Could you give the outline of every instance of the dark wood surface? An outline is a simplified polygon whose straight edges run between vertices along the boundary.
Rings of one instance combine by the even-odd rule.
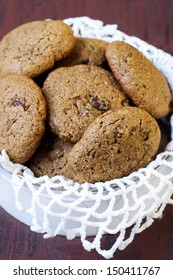
[[[136,36],[168,52],[173,55],[173,18],[172,14],[173,8],[173,0],[116,0],[52,0],[29,0],[25,1],[21,0],[0,0],[0,38],[12,29],[18,25],[32,20],[49,18],[56,19],[62,19],[71,17],[86,16],[102,20],[106,24],[118,23],[119,29],[130,35]],[[24,259],[35,259],[40,260],[47,259],[68,260],[73,259],[77,260],[88,259],[103,259],[95,250],[88,252],[83,249],[79,237],[69,241],[62,237],[58,236],[54,238],[45,240],[42,235],[31,231],[29,227],[19,222],[9,215],[0,207],[0,259],[11,259],[15,260]],[[117,251],[114,255],[114,259],[124,260],[125,259],[151,259],[162,260],[173,259],[173,206],[168,205],[164,211],[162,219],[155,221],[152,226],[140,234],[136,235],[134,240],[124,251]],[[103,239],[103,245],[105,249],[114,241],[114,236],[105,235]]]

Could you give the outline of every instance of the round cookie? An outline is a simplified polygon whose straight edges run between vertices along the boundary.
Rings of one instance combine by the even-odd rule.
[[[0,42],[0,75],[12,73],[19,73],[27,75],[29,77],[33,78],[39,75],[49,69],[53,67],[54,63],[68,55],[74,47],[75,43],[75,39],[72,31],[70,27],[61,20],[53,20],[49,21],[35,21],[26,23],[17,27],[7,34],[3,38]]]
[[[168,84],[165,78],[159,70],[140,52],[132,46],[122,41],[115,41],[107,45],[106,50],[106,57],[109,65],[115,77],[118,81],[127,95],[132,100],[135,105],[145,110],[157,119],[164,117],[170,113],[172,105],[172,95],[169,88]]]
[[[79,142],[75,144],[69,153],[67,158],[70,172],[69,177],[75,181],[80,183],[87,182],[93,183],[99,181],[105,181],[125,176],[138,169],[147,165],[153,158],[158,151],[160,140],[160,129],[155,119],[145,111],[136,107],[127,107],[126,109],[122,109],[116,112],[108,111],[94,120],[87,129]]]
[[[39,144],[45,130],[46,108],[46,104],[40,88],[37,86],[33,80],[23,75],[12,74],[6,76],[0,77],[0,117],[1,115],[0,124],[0,151],[5,149],[12,161],[19,163],[25,163],[32,156],[36,149]]]
[[[29,162],[28,164],[29,168],[33,171],[36,176],[40,176],[47,175],[50,177],[58,175],[67,176],[68,178],[67,156],[74,144],[67,142],[62,141],[59,137],[51,133],[46,133],[42,141],[40,146]]]
[[[105,63],[106,59],[105,56],[105,52],[106,46],[108,43],[102,40],[94,38],[86,38],[76,37],[76,41],[75,46],[72,52],[65,58],[59,61],[58,64],[59,67],[66,66],[72,66],[80,64],[85,64],[101,66]]]
[[[114,80],[112,74],[105,70],[93,65],[78,65],[76,66],[59,68],[51,72],[46,79],[43,86],[43,93],[46,99],[48,110],[48,119],[49,125],[52,131],[65,141],[77,142],[81,137],[88,126],[96,117],[109,110],[115,111],[120,108],[125,107],[128,103],[127,98]]]

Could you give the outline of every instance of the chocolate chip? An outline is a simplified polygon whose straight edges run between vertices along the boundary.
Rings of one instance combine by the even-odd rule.
[[[20,98],[21,97],[14,99],[11,100],[11,106],[16,107],[20,106],[23,107],[24,111],[27,111],[29,107],[30,106],[26,104],[26,99],[22,97]]]
[[[91,100],[91,103],[92,107],[102,112],[104,112],[108,110],[108,105],[105,100],[99,100],[98,96],[95,97],[94,96]]]

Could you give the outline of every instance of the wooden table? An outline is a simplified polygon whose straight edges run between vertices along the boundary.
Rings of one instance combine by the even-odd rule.
[[[105,24],[118,23],[119,29],[130,35],[136,36],[168,52],[173,55],[173,18],[172,14],[173,8],[173,1],[169,0],[119,0],[67,0],[34,0],[36,1],[29,0],[25,1],[21,0],[0,0],[0,38],[13,28],[20,24],[37,19],[41,20],[46,18],[61,19],[72,17],[85,16],[102,20]],[[66,238],[60,236],[47,240],[43,239],[42,235],[31,231],[29,227],[19,222],[9,215],[0,207],[0,259],[17,259],[34,259],[41,260],[45,259],[49,260],[54,259],[61,260],[73,259],[77,260],[88,259],[103,259],[96,251],[86,252],[83,248],[78,237],[71,241],[66,240]],[[123,251],[117,251],[114,255],[114,259],[124,260],[125,259],[147,259],[173,259],[173,206],[170,205],[166,207],[161,220],[156,220],[153,225],[142,233],[136,236],[134,241]],[[105,235],[103,239],[103,246],[106,248],[114,241],[114,236]]]

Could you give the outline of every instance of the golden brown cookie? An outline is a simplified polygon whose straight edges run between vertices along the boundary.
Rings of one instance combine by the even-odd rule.
[[[107,45],[106,50],[106,56],[109,65],[115,77],[121,85],[123,89],[127,95],[132,100],[135,105],[145,110],[149,113],[155,118],[158,119],[167,115],[170,113],[172,105],[172,95],[169,88],[168,84],[165,78],[159,70],[140,52],[132,46],[124,42],[120,41],[115,41]]]
[[[70,172],[71,172],[70,176],[73,180],[81,183],[86,182],[91,182],[104,181],[123,177],[136,170],[147,165],[153,158],[158,151],[160,140],[160,129],[155,119],[145,111],[136,107],[127,107],[127,108],[119,110],[115,112],[109,111],[100,116],[93,121],[87,129],[79,142],[75,144],[69,153],[67,158]]]
[[[111,73],[96,66],[92,65],[78,65],[76,66],[59,68],[51,72],[46,79],[43,88],[43,93],[46,99],[48,110],[48,119],[49,125],[52,131],[65,141],[77,142],[81,137],[88,126],[96,117],[102,114],[106,111],[111,110],[115,111],[120,108],[128,105],[127,98],[117,84],[114,79]]]
[[[0,152],[4,149],[6,150],[12,161],[19,163],[25,163],[32,156],[36,149],[39,144],[45,130],[46,108],[45,100],[42,94],[41,89],[37,86],[33,80],[23,75],[12,74],[6,76],[0,77],[0,117]]]
[[[108,43],[102,40],[101,40],[94,38],[86,38],[76,37],[76,41],[75,46],[73,50],[67,57],[63,59],[58,62],[58,66],[72,66],[80,64],[85,64],[101,66],[103,65],[106,59],[105,58],[105,50],[106,46]]]
[[[54,63],[68,55],[70,51],[74,48],[75,43],[75,39],[72,31],[70,27],[61,20],[52,20],[50,21],[37,21],[29,22],[18,27],[14,29],[6,35],[3,38],[0,42],[0,75],[11,73],[19,73],[24,74],[32,78],[37,76],[49,69],[53,67]]]
[[[45,134],[42,141],[40,146],[37,150],[33,157],[31,159],[28,164],[29,168],[33,171],[36,176],[40,176],[47,175],[50,177],[58,175],[67,176],[68,178],[68,172],[67,161],[66,159],[69,152],[73,146],[73,144],[69,142],[65,142],[60,139],[55,135],[49,132]]]

